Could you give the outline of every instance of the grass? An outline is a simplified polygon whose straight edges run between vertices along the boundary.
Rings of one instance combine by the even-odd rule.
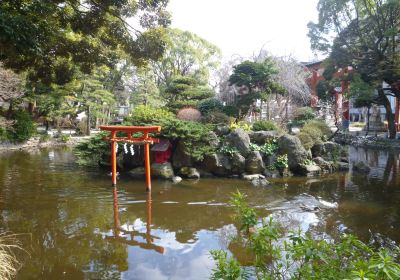
[[[17,250],[23,250],[20,242],[17,238],[17,235],[13,234],[1,233],[0,236],[0,279],[5,280],[9,280],[14,278],[21,266],[21,264],[18,260],[14,252]]]

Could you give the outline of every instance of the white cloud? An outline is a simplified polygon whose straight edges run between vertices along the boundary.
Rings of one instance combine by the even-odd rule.
[[[309,21],[318,19],[316,7],[318,0],[225,0],[171,0],[168,9],[172,14],[172,27],[174,27],[193,32],[221,48],[225,57],[229,57],[235,54],[246,56],[256,53],[263,47],[275,55],[287,55],[292,54],[300,60],[310,60],[313,56],[307,34],[308,30],[306,25]]]

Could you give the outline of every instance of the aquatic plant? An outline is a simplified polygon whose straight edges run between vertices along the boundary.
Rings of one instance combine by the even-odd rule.
[[[238,191],[232,195],[231,205],[235,208],[235,220],[238,224],[239,234],[235,241],[240,242],[243,247],[249,248],[253,256],[251,266],[243,266],[233,257],[229,257],[225,251],[217,250],[211,252],[211,256],[217,262],[210,279],[222,279],[226,280],[237,279],[275,279],[279,280],[294,279],[377,279],[399,279],[400,271],[399,257],[400,253],[399,247],[391,248],[374,248],[362,242],[352,235],[343,235],[337,240],[318,239],[306,233],[300,231],[292,232],[287,236],[283,236],[278,223],[271,218],[263,219],[257,218],[256,211],[247,205],[244,194]]]

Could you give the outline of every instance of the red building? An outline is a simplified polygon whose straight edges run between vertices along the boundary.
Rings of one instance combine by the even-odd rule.
[[[350,119],[350,108],[349,101],[346,97],[346,93],[348,92],[349,84],[348,80],[341,80],[341,86],[335,89],[335,101],[336,121],[341,122],[344,128],[348,128],[349,123]],[[306,63],[304,64],[307,70],[311,72],[311,76],[307,81],[310,87],[311,91],[311,107],[316,110],[318,107],[318,97],[317,86],[319,81],[324,80],[323,73],[324,72],[323,61],[318,61],[311,63]],[[400,118],[400,102],[398,98],[395,98],[394,103],[395,120],[396,124],[396,128],[399,132]],[[339,69],[335,74],[334,72],[334,77],[339,78],[348,75],[352,71],[352,67],[348,67],[344,69]],[[340,112],[342,113],[340,116]]]
[[[168,162],[170,160],[172,153],[172,145],[168,140],[164,139],[161,139],[159,143],[155,144],[151,149],[152,152],[154,152],[154,162],[160,164]]]

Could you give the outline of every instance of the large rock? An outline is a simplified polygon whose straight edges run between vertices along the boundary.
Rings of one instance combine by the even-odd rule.
[[[349,169],[349,163],[347,162],[339,161],[341,162],[337,162],[336,167],[339,171],[348,171]]]
[[[163,164],[157,163],[153,163],[151,166],[151,176],[155,178],[166,179],[172,179],[174,176],[174,172],[172,166],[169,162],[165,163],[161,163]]]
[[[321,168],[319,166],[312,164],[308,165],[305,165],[304,167],[304,171],[306,176],[309,177],[319,176],[321,173]]]
[[[277,138],[278,136],[278,132],[276,131],[255,131],[257,132],[253,132],[249,133],[250,141],[259,145],[262,145]]]
[[[186,166],[193,166],[193,161],[191,157],[185,153],[185,149],[186,147],[184,142],[183,141],[179,141],[178,144],[177,144],[172,156],[172,164],[175,169],[179,169]]]
[[[288,162],[289,168],[293,173],[298,174],[303,174],[304,170],[304,163],[308,157],[308,153],[302,145],[298,137],[286,134],[278,138],[279,154],[287,154],[288,158]]]
[[[200,177],[200,173],[196,168],[190,167],[182,167],[179,171],[178,173],[181,177],[189,179],[199,179]]]
[[[137,179],[141,179],[145,178],[145,168],[143,167],[138,167],[133,169],[128,172],[129,176],[131,176],[133,178]]]
[[[265,168],[265,166],[261,155],[260,152],[256,151],[252,151],[246,159],[245,164],[245,169],[248,174],[259,174],[264,172]]]
[[[217,129],[216,127],[215,131],[218,136],[224,136],[229,134],[230,132],[230,128],[227,126],[217,126]]]
[[[231,160],[231,164],[232,168],[231,169],[232,173],[236,174],[240,174],[244,172],[245,170],[245,164],[246,160],[242,155],[238,153],[234,153],[232,156]]]
[[[321,141],[322,142],[318,142],[311,148],[312,156],[315,157],[322,157],[326,155],[326,152],[324,143]]]
[[[220,141],[216,133],[212,131],[210,131],[208,137],[208,143],[211,147],[218,148],[218,147],[220,143]]]
[[[320,167],[323,172],[327,173],[331,173],[333,171],[333,167],[331,163],[331,162],[326,161],[321,157],[317,157],[312,160]]]
[[[353,166],[353,171],[357,173],[368,174],[370,171],[371,170],[369,166],[364,163],[364,162],[361,161],[356,163]]]
[[[243,129],[237,128],[225,137],[224,144],[233,147],[235,147],[240,153],[241,154],[246,157],[251,151],[250,146],[250,140],[249,136]]]
[[[219,154],[215,153],[214,154],[206,156],[205,157],[202,163],[202,168],[204,171],[209,172],[215,175],[220,176],[226,176],[231,174],[232,165],[231,164],[230,160],[226,155],[218,153]]]

